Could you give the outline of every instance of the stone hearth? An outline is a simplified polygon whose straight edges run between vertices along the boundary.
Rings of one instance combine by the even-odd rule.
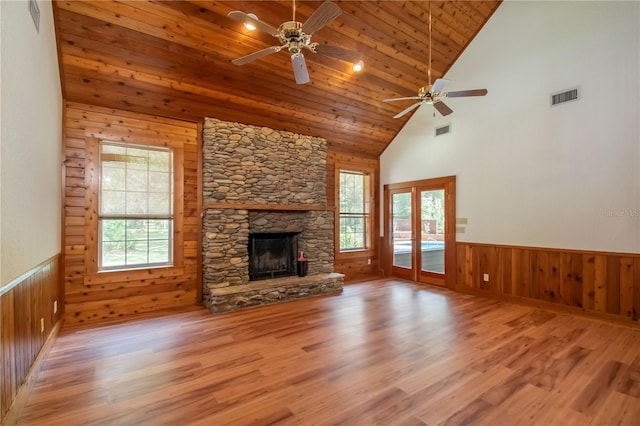
[[[209,303],[209,309],[214,313],[223,313],[245,308],[293,300],[330,293],[341,292],[344,275],[335,273],[301,277],[288,277],[266,280],[254,281],[245,285],[231,286],[213,289]]]
[[[324,139],[206,118],[203,135],[204,144],[203,151],[203,297],[205,305],[213,312],[227,312],[248,307],[341,291],[344,275],[333,273],[334,249],[333,240],[334,212],[326,206],[326,143]],[[290,277],[253,281],[249,280],[248,245],[250,233],[297,233],[298,250],[304,251],[308,261],[308,277]]]

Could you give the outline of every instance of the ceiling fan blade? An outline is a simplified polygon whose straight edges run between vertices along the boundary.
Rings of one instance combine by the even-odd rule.
[[[389,102],[405,100],[418,100],[423,99],[417,96],[413,96],[411,97],[393,98],[385,99],[381,102]]]
[[[414,104],[397,114],[392,118],[396,119],[394,118],[399,118],[410,112],[420,106],[423,102],[422,101]]]
[[[323,27],[336,18],[342,13],[342,10],[335,4],[328,0],[326,0],[307,20],[302,26],[302,30],[305,34],[310,35],[316,31]]]
[[[450,92],[446,93],[446,97],[459,97],[480,96],[484,96],[488,93],[487,89],[475,89],[471,90],[466,90]]]
[[[362,53],[338,47],[319,44],[321,45],[316,46],[315,51],[323,55],[342,60],[349,62],[356,62],[362,59]]]
[[[295,79],[297,84],[307,84],[310,80],[304,56],[299,53],[291,56],[293,68]]]
[[[277,37],[279,35],[278,30],[274,27],[266,23],[254,18],[243,12],[239,11],[232,11],[228,13],[228,17],[242,23],[247,23],[251,24],[261,31],[272,35]]]
[[[446,116],[452,113],[454,111],[441,101],[434,101],[433,106],[442,116]]]
[[[281,46],[273,46],[258,51],[242,57],[232,60],[235,65],[243,65],[271,54],[281,51]]]
[[[447,79],[440,78],[435,81],[432,86],[431,91],[433,93],[437,92],[441,92],[444,87],[451,81]]]

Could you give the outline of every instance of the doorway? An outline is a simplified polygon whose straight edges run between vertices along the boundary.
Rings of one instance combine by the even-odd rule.
[[[385,185],[384,189],[385,203],[385,229],[386,257],[385,262],[391,275],[400,278],[454,288],[455,281],[455,176]]]

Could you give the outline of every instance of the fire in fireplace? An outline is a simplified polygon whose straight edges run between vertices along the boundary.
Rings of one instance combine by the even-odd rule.
[[[298,233],[253,233],[249,235],[249,276],[250,280],[272,279],[277,277],[290,276],[296,275],[296,263],[297,243]]]

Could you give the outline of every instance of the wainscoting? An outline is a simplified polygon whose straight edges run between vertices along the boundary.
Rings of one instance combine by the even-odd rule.
[[[18,390],[29,374],[42,348],[53,337],[52,332],[56,330],[62,317],[62,293],[59,275],[60,256],[56,255],[27,272],[0,290],[0,313],[1,317],[0,328],[0,362],[2,373],[0,377],[0,419],[4,419],[16,397]],[[57,312],[54,312],[54,302],[57,302]]]
[[[504,296],[508,298],[524,298],[582,310],[596,316],[605,318],[637,321],[640,314],[640,254],[629,254],[508,246],[457,242],[457,290],[466,291],[493,296]],[[489,280],[484,280],[486,273]]]

